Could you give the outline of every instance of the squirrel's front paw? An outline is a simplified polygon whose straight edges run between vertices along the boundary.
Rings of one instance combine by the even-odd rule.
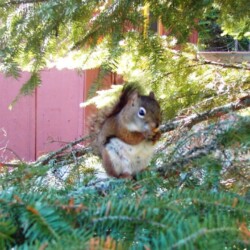
[[[154,143],[159,140],[161,136],[161,132],[159,131],[157,131],[154,135],[152,139],[152,140]]]
[[[160,139],[161,135],[161,131],[160,133],[159,129],[154,129],[150,135],[147,135],[146,139],[149,141],[152,141],[154,143],[156,142]]]

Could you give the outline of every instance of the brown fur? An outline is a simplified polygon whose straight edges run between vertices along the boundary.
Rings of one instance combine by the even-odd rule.
[[[117,177],[118,178],[119,176],[116,172],[114,167],[113,166],[108,153],[107,154],[107,150],[104,148],[103,147],[102,154],[101,153],[102,157],[103,165],[105,165],[105,169],[108,175],[115,177]]]
[[[117,173],[112,163],[108,152],[105,147],[106,143],[109,143],[109,140],[114,137],[118,138],[127,144],[132,145],[137,145],[144,141],[148,141],[155,143],[160,137],[160,133],[157,129],[160,122],[160,108],[158,103],[155,99],[153,92],[148,96],[141,95],[141,90],[135,85],[125,85],[118,102],[114,106],[110,112],[106,113],[102,112],[102,118],[99,117],[99,121],[95,120],[94,122],[95,130],[98,125],[101,129],[93,132],[99,132],[95,144],[103,161],[103,163],[108,175],[118,178],[127,178],[130,174],[125,172]],[[144,119],[138,117],[137,113],[138,107],[144,107],[146,111],[146,115]],[[144,122],[151,128],[144,132]],[[130,126],[138,128],[137,130],[130,129]]]
[[[141,88],[137,85],[133,84],[126,84],[123,89],[120,97],[118,101],[114,106],[112,110],[108,115],[107,118],[115,116],[121,111],[128,102],[133,94],[134,93],[136,93],[141,94],[142,92]]]
[[[145,137],[140,133],[134,132],[132,133],[125,128],[120,126],[120,124],[118,129],[117,126],[117,121],[114,120],[116,116],[124,107],[130,99],[132,94],[137,92],[138,93],[142,93],[141,89],[138,85],[132,84],[128,84],[124,86],[124,87],[117,103],[112,106],[114,107],[109,107],[99,111],[90,118],[90,133],[99,133],[100,130],[102,130],[102,134],[98,141],[93,142],[93,146],[97,154],[98,150],[97,148],[100,143],[104,145],[110,137],[115,136],[120,138],[127,143],[132,145],[140,143]]]

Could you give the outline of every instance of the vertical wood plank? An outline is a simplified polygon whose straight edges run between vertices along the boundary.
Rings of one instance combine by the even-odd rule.
[[[6,78],[0,73],[0,161],[8,161],[15,158],[20,158],[24,160],[35,160],[35,128],[34,124],[35,112],[35,95],[23,97],[15,104],[11,111],[7,108],[17,95],[22,84],[28,80],[29,76],[28,72],[23,72],[20,79],[16,80],[12,78]],[[5,149],[6,146],[9,150]]]
[[[70,70],[66,69],[60,70],[54,68],[43,71],[41,75],[42,79],[42,85],[37,91],[37,109],[36,126],[37,130],[36,137],[37,148],[36,157],[48,152],[56,150],[65,144],[78,138],[83,135],[83,111],[78,105],[84,100],[84,74],[80,75],[74,70]]]

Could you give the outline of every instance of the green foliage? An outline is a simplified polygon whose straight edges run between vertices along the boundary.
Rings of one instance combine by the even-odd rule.
[[[37,249],[43,246],[47,249],[81,249],[90,244],[91,238],[100,239],[106,239],[110,238],[123,249],[143,249],[147,247],[157,249],[201,249],[205,247],[212,249],[220,249],[234,245],[239,248],[247,246],[246,233],[243,229],[245,224],[249,219],[249,204],[238,196],[225,193],[213,193],[196,189],[191,190],[165,189],[165,180],[154,174],[148,174],[134,183],[118,180],[114,180],[106,187],[104,196],[99,193],[100,188],[89,186],[77,187],[73,185],[66,190],[56,191],[50,188],[42,193],[32,188],[24,193],[15,188],[2,190],[0,197],[1,213],[4,220],[8,220],[13,226],[3,227],[9,238],[0,233],[0,240],[8,243],[2,246],[11,246],[15,249]]]
[[[4,248],[14,242],[13,238],[12,240],[12,235],[15,233],[16,229],[14,225],[13,226],[12,221],[5,217],[6,218],[1,218],[5,216],[1,216],[0,221],[0,233],[1,237],[0,238],[0,248],[2,249],[6,249]],[[1,209],[0,211],[1,213]]]
[[[145,38],[142,35],[131,32],[127,36],[119,45],[119,57],[116,50],[110,52],[109,61],[104,59],[105,65],[111,72],[115,72],[123,76],[123,79],[128,82],[138,82],[148,91],[153,90],[161,104],[165,120],[170,119],[178,115],[185,115],[191,112],[201,112],[210,108],[227,103],[236,99],[245,92],[247,94],[250,77],[249,71],[244,69],[227,68],[222,66],[205,64],[202,59],[197,60],[198,55],[194,46],[188,45],[180,51],[175,50],[176,40],[174,37],[160,37],[156,35]],[[108,96],[113,94],[114,89],[106,91],[105,95],[103,91],[101,96],[95,96],[94,99],[89,100],[88,103],[94,103],[100,108],[104,95]]]
[[[250,137],[250,132],[249,134],[250,128],[250,122],[249,118],[244,118],[246,119],[241,119],[240,121],[236,126],[232,127],[218,137],[219,142],[224,146],[227,147],[236,145],[239,143],[244,147],[249,147]]]
[[[249,150],[249,117],[243,117],[235,116],[233,120],[220,121],[197,131],[184,132],[185,136],[181,135],[175,143],[176,135],[168,135],[172,143],[163,138],[163,143],[168,144],[167,149],[163,146],[152,162],[149,170],[137,175],[136,180],[108,179],[96,179],[95,175],[88,176],[86,169],[82,170],[82,159],[87,168],[91,166],[90,154],[77,161],[72,167],[64,166],[70,170],[68,177],[61,179],[56,175],[56,171],[60,171],[61,165],[52,159],[47,166],[21,164],[11,171],[6,167],[1,167],[0,190],[0,249],[123,249],[226,249],[248,249],[250,244],[249,239],[250,206],[247,194],[249,190],[249,183],[244,182],[244,178],[249,178],[249,165],[245,164],[246,173],[242,168],[236,169],[237,160],[232,160],[230,166],[218,153],[221,149],[225,155],[228,149],[238,153]],[[211,150],[199,155],[199,151],[210,147]],[[235,185],[228,186],[227,182],[235,178]],[[168,165],[164,173],[158,169],[165,166],[166,161]],[[238,149],[233,145],[238,142]],[[186,161],[181,162],[183,156]],[[193,153],[195,157],[189,158]]]
[[[54,173],[65,166],[53,159],[45,166],[22,163],[14,169],[0,166],[0,249],[160,249],[248,249],[250,244],[249,239],[250,206],[247,195],[249,191],[249,160],[246,155],[249,150],[249,120],[237,117],[231,121],[210,124],[201,129],[188,131],[180,129],[162,137],[163,146],[152,162],[149,171],[139,174],[134,181],[108,179],[101,181],[87,171],[88,161],[76,161],[73,153],[73,167],[69,166],[70,172],[64,179]],[[184,42],[194,28],[198,28],[198,24],[195,20],[205,18],[212,8],[218,10],[218,21],[225,34],[230,34],[237,38],[248,37],[249,18],[248,1],[216,1],[196,1],[192,0],[166,1],[108,1],[82,1],[78,0],[8,1],[0,0],[0,70],[7,74],[18,78],[21,66],[31,71],[31,77],[21,90],[22,95],[30,94],[40,83],[39,71],[57,57],[71,56],[77,58],[76,67],[82,68],[88,64],[102,67],[100,79],[108,72],[113,72],[123,75],[126,82],[138,82],[148,91],[153,89],[161,104],[165,120],[178,116],[184,116],[206,110],[218,105],[224,104],[246,95],[249,91],[250,74],[245,65],[212,65],[199,58],[195,47]],[[160,18],[167,30],[171,30],[171,36],[160,36],[149,30],[145,30],[143,8],[147,2],[150,7],[151,14],[150,23]],[[111,96],[117,95],[122,87],[118,86],[107,92],[99,92],[99,97],[89,100],[89,103],[107,104]],[[175,49],[181,42],[181,52]]]
[[[195,29],[200,29],[197,20],[204,20],[213,9],[217,12],[217,21],[226,35],[230,34],[237,38],[249,37],[249,5],[247,0],[238,2],[230,0],[222,3],[216,0],[198,1],[191,0],[159,1],[152,0],[146,1],[101,1],[93,0],[89,1],[69,0],[61,1],[57,0],[31,1],[11,1],[0,0],[0,70],[9,76],[19,77],[20,68],[30,70],[32,74],[21,94],[29,93],[41,83],[37,73],[52,61],[59,57],[71,56],[79,61],[75,68],[86,68],[86,57],[93,67],[102,65],[105,70],[119,71],[113,67],[120,63],[120,57],[129,59],[126,64],[132,63],[134,77],[137,71],[134,69],[146,70],[142,80],[153,84],[155,89],[163,89],[163,95],[171,95],[173,100],[166,98],[165,105],[170,101],[176,101],[176,110],[191,104],[201,95],[207,95],[197,90],[198,82],[200,90],[208,83],[203,80],[204,76],[199,77],[201,68],[195,69],[193,65],[189,65],[185,56],[169,52],[168,48],[173,49],[173,46],[160,37],[150,30],[150,26],[158,20],[162,21],[166,31],[171,31],[171,35],[175,37],[178,44],[185,45],[191,32]],[[145,25],[147,21],[144,11],[145,5],[149,6],[150,13],[149,25]],[[190,79],[191,70],[195,72],[196,81]],[[89,48],[92,52],[89,57],[83,55]],[[124,75],[133,74],[128,69]],[[182,98],[183,94],[191,98]],[[97,57],[94,63],[92,57]],[[99,54],[100,50],[105,52]],[[121,46],[125,42],[126,46]],[[150,68],[150,72],[146,71]]]
[[[220,1],[215,1],[215,7],[219,9],[220,13],[219,20],[218,20],[221,25],[222,25],[222,29],[224,30],[224,34],[228,34],[232,35],[236,38],[240,39],[244,37],[250,38],[250,34],[249,30],[250,24],[249,19],[250,21],[250,9],[249,4],[247,0],[243,0],[236,3],[236,2],[228,0],[227,0],[222,2]]]
[[[211,51],[230,51],[239,50],[248,51],[249,41],[246,37],[241,38],[238,42],[238,48],[235,48],[235,37],[228,35],[225,31],[224,34],[218,22],[218,19],[220,15],[219,9],[214,8],[210,11],[206,13],[206,17],[202,20],[200,20],[198,25],[199,33],[199,46],[200,46],[202,50]],[[239,39],[239,37],[236,38]]]

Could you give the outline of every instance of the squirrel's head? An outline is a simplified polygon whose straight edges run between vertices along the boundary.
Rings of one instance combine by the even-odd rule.
[[[126,104],[122,110],[120,114],[123,118],[123,120],[127,129],[132,132],[140,132],[148,139],[152,138],[158,130],[158,128],[161,122],[161,113],[160,106],[155,97],[152,91],[148,96],[142,95],[138,95],[140,94],[136,91],[131,93]]]

